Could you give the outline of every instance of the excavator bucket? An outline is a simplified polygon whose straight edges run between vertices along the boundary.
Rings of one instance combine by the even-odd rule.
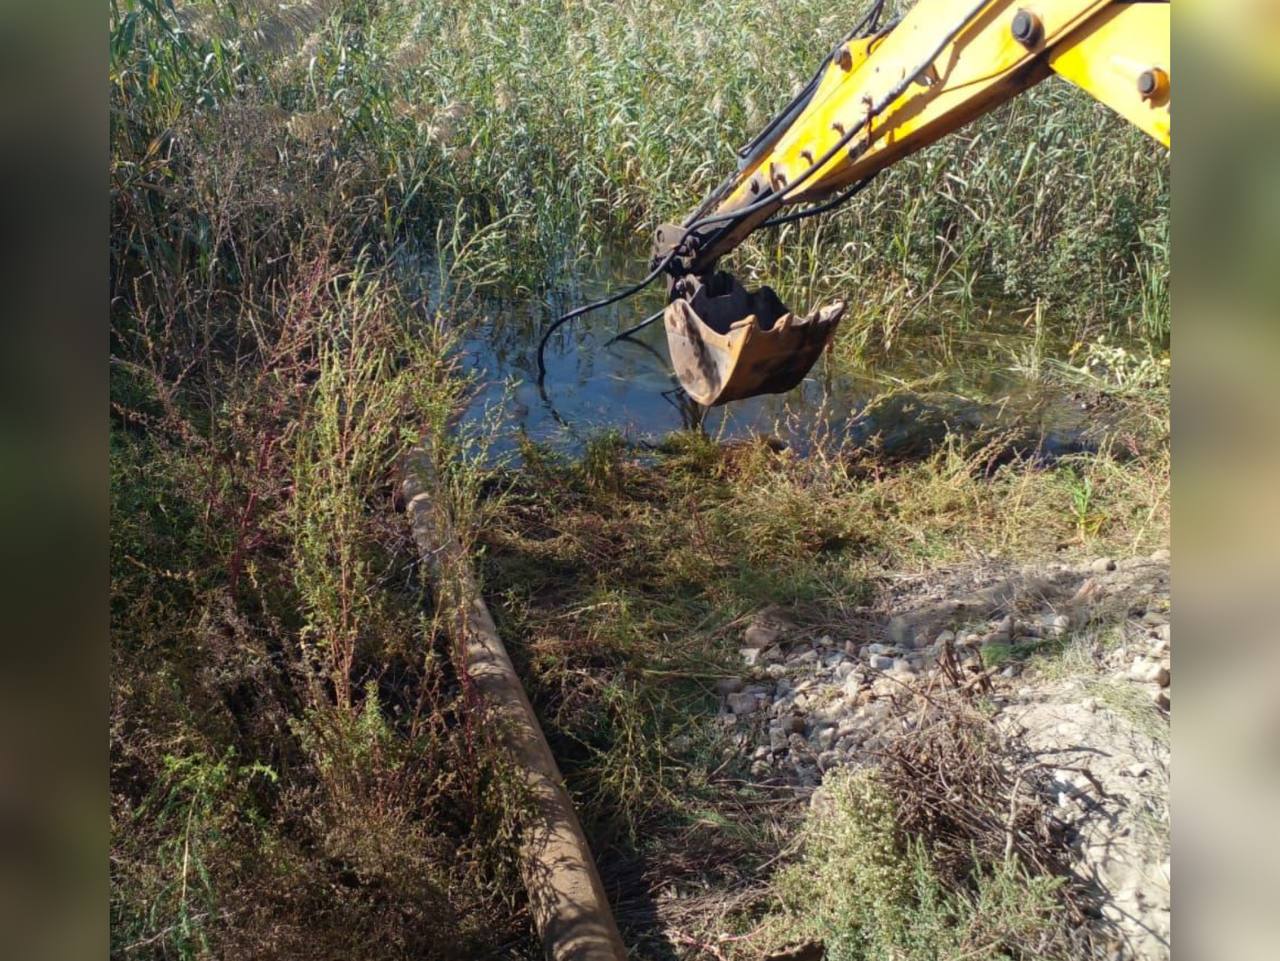
[[[789,311],[772,289],[766,286],[750,293],[731,275],[718,271],[704,278],[684,277],[682,295],[670,303],[663,314],[671,360],[683,388],[696,402],[709,407],[761,394],[786,392],[800,383],[830,341],[846,306],[840,300],[799,318]]]

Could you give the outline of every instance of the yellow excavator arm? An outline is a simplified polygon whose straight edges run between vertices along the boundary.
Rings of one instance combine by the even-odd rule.
[[[713,405],[757,394],[786,391],[799,383],[832,337],[844,309],[840,302],[797,318],[768,287],[752,293],[714,266],[757,228],[821,212],[855,193],[879,172],[1056,73],[1075,83],[1166,146],[1170,143],[1170,3],[1094,0],[920,0],[899,22],[879,27],[882,1],[827,58],[807,86],[739,155],[739,167],[683,223],[662,225],[655,236],[653,267],[668,273],[671,300],[663,316],[674,367],[686,391],[701,404]]]

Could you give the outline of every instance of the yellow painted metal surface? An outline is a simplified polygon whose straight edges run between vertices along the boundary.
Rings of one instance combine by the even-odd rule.
[[[1170,145],[1170,93],[1171,71],[1170,42],[1170,3],[1129,3],[1111,5],[1057,45],[1049,54],[1049,64],[1054,71],[1079,86],[1166,146]],[[1140,77],[1150,73],[1152,90],[1145,96],[1139,86]]]
[[[1162,105],[1131,104],[1120,87],[1129,82],[1119,70],[1122,45],[1132,41],[1134,65],[1156,56],[1168,47],[1168,3],[1131,4],[1089,0],[920,0],[889,34],[872,42],[854,41],[849,58],[834,58],[811,101],[773,148],[742,172],[715,212],[726,213],[749,205],[771,189],[786,189],[784,204],[817,200],[878,171],[929,144],[1049,76],[1056,47],[1063,45],[1055,67],[1166,143],[1168,136],[1167,90]],[[771,207],[748,216],[699,255],[695,270],[705,268],[744,239],[777,208]],[[1027,45],[1014,38],[1013,19],[1022,11],[1034,16],[1039,28],[1036,40]],[[805,180],[799,179],[852,130],[852,138]]]
[[[786,204],[820,200],[889,166],[1038,83],[1055,71],[1108,105],[1165,145],[1170,143],[1169,3],[1117,3],[1111,0],[920,0],[888,34],[849,42],[833,56],[808,103],[787,130],[737,175],[713,212],[722,216],[761,204],[735,218],[717,218],[730,225],[710,238],[683,266],[694,278],[711,276],[715,262]],[[714,297],[707,286],[673,300],[663,315],[673,363],[686,390],[700,403],[711,405],[758,394],[789,389],[803,377],[833,333],[844,305],[797,319],[779,303],[722,283]],[[684,223],[695,226],[713,199]]]

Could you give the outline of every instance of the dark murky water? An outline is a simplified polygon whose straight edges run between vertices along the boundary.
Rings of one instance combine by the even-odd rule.
[[[659,321],[628,339],[605,345],[614,335],[657,310],[664,300],[657,289],[578,319],[557,332],[546,352],[547,374],[543,391],[538,388],[536,351],[541,332],[560,312],[602,296],[633,279],[643,265],[639,257],[618,257],[600,267],[600,277],[587,280],[544,303],[492,303],[488,320],[465,340],[467,362],[480,387],[467,419],[496,422],[498,450],[512,448],[517,434],[574,453],[592,436],[613,428],[635,443],[656,443],[670,432],[699,424],[711,435],[726,440],[761,434],[774,436],[803,451],[816,435],[845,436],[861,444],[878,435],[885,449],[907,453],[934,441],[950,429],[1015,428],[1027,439],[1026,445],[1048,456],[1089,448],[1099,426],[1097,411],[1086,411],[1074,392],[1027,375],[1016,361],[1030,352],[1035,334],[1007,313],[974,324],[962,333],[928,332],[897,342],[892,350],[854,371],[824,355],[800,387],[786,394],[763,396],[703,412],[684,395],[669,365],[664,329]]]

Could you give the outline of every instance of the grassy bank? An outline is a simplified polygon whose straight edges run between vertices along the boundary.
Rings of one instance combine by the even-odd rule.
[[[923,958],[976,949],[994,934],[997,945],[980,957],[1034,957],[1037,938],[1057,956],[1071,956],[1063,917],[1044,913],[1058,887],[1048,874],[1026,879],[998,860],[974,870],[995,872],[975,902],[920,871],[928,859],[909,835],[886,838],[880,880],[897,892],[875,924],[847,908],[884,893],[863,875],[880,869],[864,843],[867,832],[883,835],[883,816],[871,809],[813,829],[846,837],[851,850],[828,850],[826,839],[772,891],[769,866],[785,854],[796,811],[751,773],[752,759],[718,717],[718,679],[745,673],[739,649],[744,626],[764,605],[779,604],[799,623],[801,636],[823,637],[828,650],[872,641],[897,592],[957,570],[1007,569],[1032,560],[1146,553],[1168,542],[1167,453],[1160,447],[1138,457],[1103,454],[1068,458],[1048,469],[1017,460],[992,468],[1000,443],[946,444],[931,455],[895,463],[870,450],[818,445],[804,458],[761,441],[727,447],[684,433],[657,452],[636,452],[616,437],[598,439],[578,462],[526,448],[523,470],[505,478],[503,504],[482,533],[484,579],[503,636],[517,639],[518,664],[607,868],[615,871],[626,933],[647,951],[680,938],[750,930],[779,896],[791,921],[768,931],[843,938],[832,957],[881,957],[892,948]],[[654,932],[652,890],[679,892]],[[756,957],[764,936],[740,945],[721,945],[729,957]],[[1022,947],[997,948],[1005,935]]]
[[[640,939],[655,927],[645,891],[710,884],[715,899],[744,885],[783,848],[782,818],[723,750],[710,680],[727,666],[743,616],[773,600],[838,634],[885,577],[928,572],[979,554],[1022,558],[1053,550],[1142,550],[1167,539],[1167,465],[1161,393],[1135,374],[1131,386],[1156,426],[1132,452],[1074,458],[1047,469],[1019,459],[993,466],[981,443],[951,444],[905,462],[817,443],[807,459],[758,443],[727,449],[692,434],[640,455],[612,436],[596,440],[579,463],[529,446],[519,472],[483,468],[450,426],[468,394],[457,345],[495,293],[538,299],[567,283],[577,262],[684,213],[723,175],[732,154],[787,96],[854,14],[809,0],[761,7],[729,0],[698,8],[662,3],[322,0],[290,6],[113,0],[111,7],[112,940],[117,957],[473,956],[532,951],[507,844],[521,810],[485,732],[467,721],[455,668],[396,503],[396,468],[407,445],[426,435],[453,508],[479,540],[486,589],[581,803],[629,931]],[[849,363],[907,330],[978,322],[990,298],[1040,310],[1067,344],[1105,331],[1159,345],[1167,336],[1166,165],[1150,145],[1079,93],[1049,85],[880,179],[855,209],[746,244],[736,268],[775,283],[795,304],[858,290],[858,313],[844,326],[837,355]]]

